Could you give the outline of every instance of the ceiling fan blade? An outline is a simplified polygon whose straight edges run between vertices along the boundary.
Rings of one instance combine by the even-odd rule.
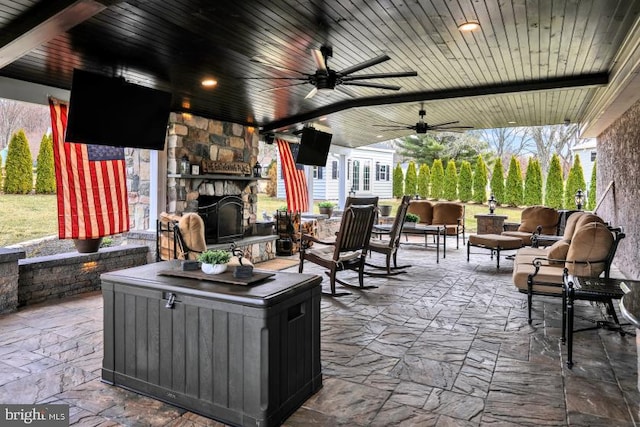
[[[455,130],[470,129],[474,129],[474,127],[472,126],[453,126],[451,127],[437,127],[438,129],[443,130]]]
[[[316,64],[317,69],[324,71],[326,71],[327,70],[326,61],[324,56],[320,49],[312,49],[311,52],[314,60]]]
[[[376,83],[362,82],[350,81],[348,82],[344,82],[341,84],[346,85],[350,85],[357,86],[374,88],[392,90],[400,90],[401,88],[400,86],[390,85],[380,84]]]
[[[352,66],[342,70],[337,73],[339,75],[345,76],[354,72],[360,71],[361,70],[386,61],[391,59],[387,54],[371,59],[358,64]]]
[[[308,77],[236,77],[237,79],[246,80],[302,80],[306,81],[310,78]]]
[[[315,86],[305,97],[304,99],[309,99],[313,97],[318,91],[318,90]]]
[[[406,72],[386,73],[357,75],[349,76],[345,76],[341,78],[344,81],[349,81],[365,79],[393,78],[407,77],[416,76],[418,75],[416,71],[410,71]]]
[[[291,87],[296,86],[307,84],[306,80],[305,82],[296,83],[287,85],[280,86],[272,88],[262,90],[262,92],[268,92],[283,89]]]
[[[268,67],[276,69],[288,71],[304,75],[308,75],[308,73],[305,73],[301,71],[292,69],[282,66],[269,62],[268,62],[261,58],[255,58],[255,57],[250,59],[250,62],[252,62],[267,66]]]
[[[446,122],[437,124],[429,125],[429,127],[437,127],[449,125],[459,123],[459,121],[453,121],[451,122]]]

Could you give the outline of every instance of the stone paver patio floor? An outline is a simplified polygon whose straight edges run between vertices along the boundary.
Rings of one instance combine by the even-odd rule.
[[[601,329],[575,334],[573,370],[565,367],[566,348],[560,343],[561,298],[534,297],[534,323],[527,325],[525,295],[517,292],[511,281],[511,260],[501,260],[500,272],[487,254],[472,254],[471,262],[466,262],[466,247],[449,242],[446,258],[435,263],[435,249],[403,245],[398,258],[413,265],[406,274],[390,278],[366,278],[366,283],[380,286],[339,298],[322,297],[321,309],[323,387],[284,423],[289,426],[482,426],[486,425],[559,426],[640,426],[640,394],[638,390],[635,337]],[[102,299],[99,292],[53,303],[26,307],[16,313],[0,316],[0,403],[30,403],[53,402],[70,404],[71,424],[86,426],[212,426],[221,424],[167,404],[101,382],[102,344]],[[580,300],[577,305],[576,329],[601,319],[600,309]],[[304,273],[322,273],[321,269],[308,263]],[[357,282],[354,273],[344,273],[341,277]],[[329,288],[326,275],[322,287]],[[297,272],[297,266],[284,271]]]

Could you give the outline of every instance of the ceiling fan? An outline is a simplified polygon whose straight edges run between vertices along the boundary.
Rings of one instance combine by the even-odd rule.
[[[311,98],[320,90],[327,90],[340,89],[340,86],[357,86],[375,88],[389,90],[399,90],[401,86],[383,84],[379,83],[362,81],[363,80],[406,77],[417,76],[417,71],[352,75],[356,72],[384,62],[391,59],[388,55],[382,55],[346,68],[340,71],[331,70],[328,65],[328,58],[333,57],[333,50],[331,46],[325,45],[318,49],[313,49],[311,53],[317,68],[313,74],[298,71],[272,64],[258,58],[252,58],[251,60],[271,67],[294,72],[300,75],[296,77],[254,77],[249,79],[268,79],[299,80],[300,82],[268,89],[268,91],[276,90],[299,85],[310,84],[314,86],[312,90],[305,96],[305,100]]]
[[[428,124],[424,119],[426,112],[424,109],[424,104],[421,104],[421,107],[419,111],[419,121],[414,125],[408,125],[392,121],[391,122],[397,125],[372,125],[378,127],[385,127],[388,129],[382,129],[382,131],[402,130],[406,129],[413,130],[418,134],[424,134],[428,131],[452,131],[454,132],[466,129],[473,129],[473,126],[450,126],[459,123],[459,121],[444,122],[432,125]]]

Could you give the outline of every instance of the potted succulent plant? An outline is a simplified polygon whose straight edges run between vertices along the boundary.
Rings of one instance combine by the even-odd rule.
[[[201,264],[201,269],[204,273],[209,274],[219,274],[224,272],[227,268],[227,264],[231,257],[231,253],[225,250],[208,250],[203,252],[198,256],[198,260]]]
[[[409,213],[408,212],[405,216],[403,227],[408,228],[415,227],[417,222],[419,221],[419,216],[415,214]]]
[[[335,207],[335,203],[328,201],[323,201],[318,204],[320,214],[325,214],[329,218],[330,218],[333,212],[333,208]]]

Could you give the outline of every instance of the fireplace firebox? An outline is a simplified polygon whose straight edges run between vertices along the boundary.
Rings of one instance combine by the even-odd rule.
[[[205,238],[207,244],[213,244],[231,242],[243,237],[243,203],[241,197],[232,195],[226,196],[214,196],[200,195],[198,198],[198,213],[204,221],[205,227]]]

